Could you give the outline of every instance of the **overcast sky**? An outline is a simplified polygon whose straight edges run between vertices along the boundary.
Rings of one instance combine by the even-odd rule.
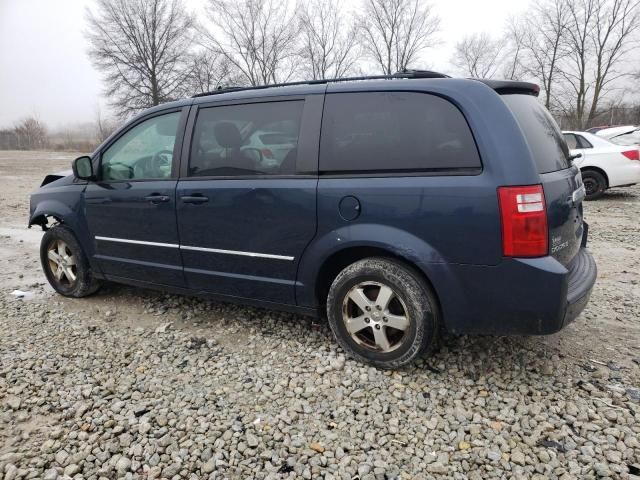
[[[88,46],[83,34],[85,27],[85,10],[94,6],[93,0],[0,0],[0,128],[10,126],[18,119],[35,113],[53,129],[69,123],[80,123],[94,120],[99,103],[105,110],[108,103],[102,96],[103,87],[100,74],[94,70],[87,56]],[[527,0],[432,0],[441,19],[440,46],[424,52],[420,67],[450,72],[449,60],[453,44],[465,34],[484,31],[499,34],[507,18],[525,9]],[[185,0],[190,9],[200,12],[206,0]],[[344,0],[346,4],[356,7],[360,0]]]

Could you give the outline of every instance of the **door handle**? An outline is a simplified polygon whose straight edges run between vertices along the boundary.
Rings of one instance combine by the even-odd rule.
[[[143,197],[145,198],[144,199],[154,204],[170,202],[170,197],[165,195],[157,194],[152,194],[148,196]]]
[[[209,198],[201,194],[193,194],[195,195],[180,196],[181,200],[185,203],[194,204],[200,204],[205,203],[209,201]]]

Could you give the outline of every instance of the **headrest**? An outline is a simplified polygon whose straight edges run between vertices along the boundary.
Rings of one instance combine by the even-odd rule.
[[[214,127],[214,133],[217,143],[224,148],[238,148],[242,145],[242,140],[240,132],[238,128],[234,123],[228,122],[219,122]]]

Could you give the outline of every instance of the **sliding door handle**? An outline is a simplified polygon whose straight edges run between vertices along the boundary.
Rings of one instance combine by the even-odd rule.
[[[200,204],[208,202],[209,198],[203,195],[199,194],[195,194],[193,195],[189,195],[180,197],[183,203],[194,204]]]

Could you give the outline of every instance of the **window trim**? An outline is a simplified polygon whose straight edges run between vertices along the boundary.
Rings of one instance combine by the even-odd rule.
[[[413,93],[426,95],[439,98],[445,101],[451,105],[459,112],[468,128],[476,150],[479,162],[479,166],[469,167],[454,167],[392,170],[388,169],[383,170],[377,169],[351,171],[335,170],[321,170],[320,165],[320,152],[318,155],[318,170],[319,176],[332,178],[389,177],[404,177],[421,176],[425,177],[434,176],[462,176],[469,175],[476,176],[482,174],[484,170],[484,164],[478,143],[475,134],[467,117],[462,109],[454,99],[445,95],[435,92],[411,89],[374,89],[370,90],[350,90],[326,91],[325,98],[330,95],[384,93]],[[320,143],[322,136],[321,131],[318,149],[320,150]],[[324,117],[326,105],[323,109],[323,121]]]
[[[107,144],[102,147],[98,153],[96,169],[97,175],[96,183],[102,184],[123,183],[168,181],[177,179],[181,161],[181,155],[182,145],[184,138],[189,106],[174,107],[153,112],[135,119],[121,129],[116,136],[111,139]],[[103,154],[116,142],[134,128],[146,121],[156,117],[177,112],[180,112],[174,144],[171,174],[169,178],[147,178],[106,180],[102,178],[102,164]]]
[[[317,174],[320,131],[324,93],[316,93],[301,95],[286,95],[270,97],[255,97],[244,99],[233,99],[205,102],[192,105],[186,124],[186,128],[181,155],[180,169],[178,177],[180,181],[215,180],[240,180],[316,178]],[[240,105],[262,104],[288,101],[302,101],[303,105],[298,142],[298,154],[296,160],[295,174],[261,174],[210,176],[195,176],[189,175],[189,165],[196,122],[200,109]]]

